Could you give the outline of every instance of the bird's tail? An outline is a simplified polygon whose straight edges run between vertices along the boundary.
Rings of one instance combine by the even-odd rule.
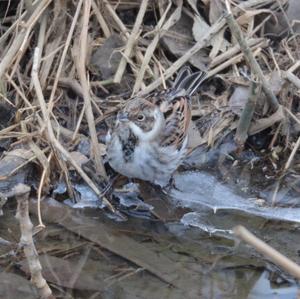
[[[185,90],[186,95],[188,96],[192,96],[203,82],[206,78],[207,73],[202,71],[197,71],[199,72],[192,73],[189,67],[188,68],[187,66],[182,68],[179,72],[175,81],[173,85],[173,88],[178,91],[181,90]]]

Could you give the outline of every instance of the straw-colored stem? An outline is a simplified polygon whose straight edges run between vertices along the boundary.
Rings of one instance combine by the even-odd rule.
[[[265,256],[284,269],[299,280],[300,278],[300,266],[264,242],[258,238],[249,231],[244,227],[240,225],[236,227],[235,226],[234,231],[235,235],[254,247],[256,250]]]
[[[114,80],[115,83],[120,83],[124,73],[127,63],[127,57],[130,57],[133,47],[138,37],[140,29],[148,4],[148,0],[142,0],[140,7],[134,26],[130,35],[127,42],[124,53],[123,55],[126,57],[122,57],[115,75]]]

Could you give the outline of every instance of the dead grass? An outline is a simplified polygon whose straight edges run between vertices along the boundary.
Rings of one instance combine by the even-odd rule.
[[[0,44],[0,87],[1,103],[14,108],[12,122],[1,124],[0,142],[9,141],[5,148],[9,152],[17,146],[33,150],[34,158],[40,169],[38,195],[39,200],[51,184],[64,177],[71,197],[73,197],[70,169],[75,169],[80,176],[103,200],[110,209],[115,210],[101,193],[101,186],[88,176],[79,163],[73,159],[71,153],[78,150],[78,145],[84,140],[91,139],[89,154],[85,153],[95,166],[95,174],[107,181],[107,176],[104,161],[105,146],[101,141],[112,121],[112,117],[129,96],[146,94],[166,84],[183,65],[190,64],[194,69],[205,68],[210,79],[202,92],[193,99],[193,116],[198,132],[194,135],[193,145],[211,147],[219,145],[223,137],[236,131],[240,114],[236,114],[231,102],[232,91],[241,86],[249,88],[253,80],[262,84],[264,93],[257,94],[257,100],[246,126],[238,128],[239,135],[243,136],[243,143],[238,145],[243,147],[247,136],[269,129],[273,135],[272,146],[265,145],[270,152],[274,146],[284,143],[276,176],[282,177],[294,166],[292,161],[299,163],[299,70],[298,37],[285,10],[286,0],[259,1],[255,0],[227,2],[227,9],[222,1],[202,1],[197,8],[192,1],[177,1],[176,5],[170,1],[102,1],[98,0],[78,1],[21,1],[16,11],[2,17]],[[276,36],[276,21],[281,24],[285,22],[286,35]],[[101,63],[93,58],[98,51],[105,60]],[[236,104],[241,111],[247,106],[245,100]],[[111,39],[116,36],[119,41],[118,46]]]

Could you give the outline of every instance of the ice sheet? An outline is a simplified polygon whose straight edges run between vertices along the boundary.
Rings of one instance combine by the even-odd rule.
[[[231,210],[237,212],[245,213],[266,218],[300,223],[300,208],[287,207],[281,208],[282,207],[260,206],[254,199],[249,196],[248,198],[237,195],[231,187],[219,181],[211,174],[204,172],[185,172],[175,175],[174,179],[176,188],[172,189],[170,194],[173,200],[179,205],[193,209],[193,215],[183,217],[182,222],[186,224],[190,221],[191,225],[195,226],[197,217],[202,220],[201,212],[204,209],[210,209],[217,213],[221,210]],[[197,212],[201,214],[196,217]],[[199,224],[203,225],[200,220]]]

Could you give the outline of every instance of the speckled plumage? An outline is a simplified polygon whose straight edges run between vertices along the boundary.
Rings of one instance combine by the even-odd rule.
[[[126,105],[118,114],[116,123],[107,145],[107,154],[109,163],[114,170],[128,177],[142,179],[164,187],[168,184],[171,177],[181,163],[186,154],[187,138],[187,133],[191,118],[189,102],[189,98],[203,81],[204,77],[202,73],[197,73],[191,74],[188,68],[184,68],[179,74],[172,88],[157,92],[152,93],[144,97],[136,97],[128,101]]]

